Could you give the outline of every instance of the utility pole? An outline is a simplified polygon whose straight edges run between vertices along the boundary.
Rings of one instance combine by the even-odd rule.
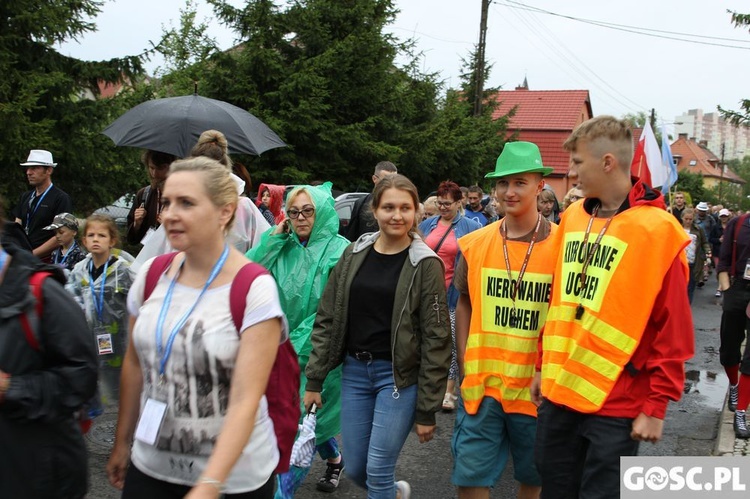
[[[726,143],[722,142],[720,150],[721,154],[721,163],[720,161],[721,169],[721,173],[719,187],[719,204],[723,204],[722,195],[723,186],[725,169],[725,164],[724,160],[725,154],[725,144]]]
[[[654,129],[655,131],[655,108],[653,108],[651,109],[650,120],[650,124],[653,132]]]
[[[482,6],[480,24],[480,33],[477,51],[475,74],[475,84],[476,84],[474,100],[474,116],[480,116],[482,112],[483,98],[483,91],[485,72],[485,63],[487,22],[489,6],[492,0],[482,0]]]

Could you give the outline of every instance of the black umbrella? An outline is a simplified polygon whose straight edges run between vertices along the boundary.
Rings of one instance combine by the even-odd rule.
[[[190,96],[156,99],[139,104],[121,116],[106,128],[103,133],[113,140],[116,145],[136,147],[164,152],[180,157],[187,157],[203,131],[213,129],[221,131],[227,138],[230,153],[246,153],[259,155],[268,150],[287,146],[271,129],[256,117],[243,109],[226,102],[199,96],[195,94]]]

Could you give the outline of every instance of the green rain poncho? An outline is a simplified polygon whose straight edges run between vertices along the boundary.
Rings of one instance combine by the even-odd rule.
[[[302,245],[295,233],[272,234],[274,227],[263,234],[259,244],[246,253],[247,257],[267,268],[275,278],[279,289],[281,303],[289,324],[291,340],[298,355],[301,369],[301,397],[303,396],[307,380],[304,373],[311,349],[310,338],[319,300],[327,283],[330,272],[338,261],[349,241],[338,234],[339,222],[331,192],[331,182],[318,186],[300,186],[289,193],[290,200],[300,188],[306,190],[315,207],[315,219],[307,246]],[[322,397],[325,403],[317,413],[316,442],[322,443],[340,433],[341,383],[341,366],[328,374],[323,386]]]

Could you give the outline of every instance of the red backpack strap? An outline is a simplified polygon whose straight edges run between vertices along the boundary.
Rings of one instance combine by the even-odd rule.
[[[49,272],[35,272],[30,278],[29,283],[31,291],[36,301],[35,306],[35,313],[39,321],[41,321],[44,307],[43,302],[43,297],[42,286],[45,279],[52,274]],[[29,345],[36,351],[40,350],[39,342],[31,326],[27,312],[20,315],[19,317],[25,337]]]
[[[298,429],[298,425],[301,413],[299,392],[300,388],[300,370],[298,358],[291,342],[288,338],[279,345],[276,358],[270,374],[265,394],[268,406],[269,416],[273,422],[280,458],[274,473],[284,473],[288,471],[290,466],[291,452]],[[247,263],[238,273],[233,280],[230,292],[230,309],[234,323],[239,335],[244,314],[247,295],[253,282],[258,276],[268,274],[268,270],[256,263]]]
[[[156,286],[160,277],[167,270],[178,253],[176,252],[172,252],[155,257],[147,273],[145,280],[143,299],[144,303],[149,298]]]
[[[241,268],[233,279],[230,290],[230,310],[235,327],[239,334],[241,330],[246,303],[246,298],[253,283],[256,278],[261,275],[267,275],[270,273],[262,266],[253,262],[249,262]]]

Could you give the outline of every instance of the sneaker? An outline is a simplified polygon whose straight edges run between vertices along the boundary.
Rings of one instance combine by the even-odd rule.
[[[698,281],[696,285],[698,288],[702,288],[704,286],[705,282],[706,281],[701,280],[699,281]]]
[[[457,396],[451,393],[446,393],[443,400],[442,405],[442,410],[446,412],[450,412],[454,410],[457,398]]]
[[[736,411],[734,419],[734,430],[736,438],[745,439],[750,439],[750,431],[747,426],[746,417],[746,411]]]
[[[325,473],[319,480],[316,486],[317,490],[325,492],[334,492],[338,486],[345,467],[343,458],[339,463],[332,463],[328,462]]]
[[[395,483],[397,491],[397,499],[410,499],[411,495],[411,488],[408,482],[402,480]]]
[[[721,298],[722,294],[721,290],[717,290],[715,293],[715,297],[719,298],[720,296]]]
[[[729,390],[729,395],[727,399],[727,406],[729,411],[735,412],[738,404],[738,385],[731,385],[730,383]]]

